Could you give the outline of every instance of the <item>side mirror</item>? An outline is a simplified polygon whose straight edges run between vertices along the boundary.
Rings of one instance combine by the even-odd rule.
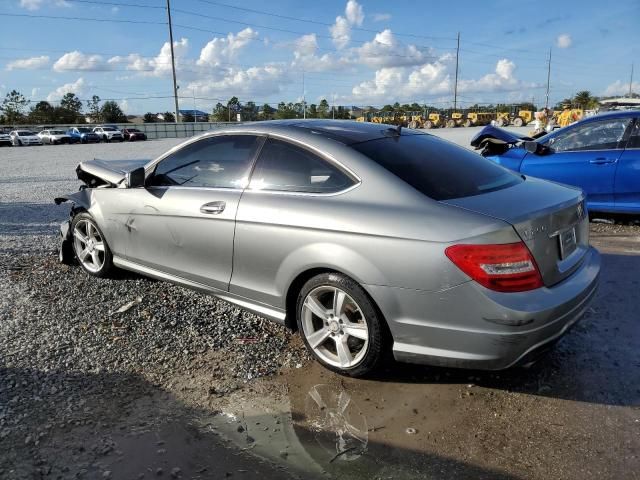
[[[538,155],[543,155],[547,154],[551,152],[550,148],[535,141],[524,141],[524,147],[527,152]]]
[[[142,167],[140,167],[126,173],[125,176],[125,184],[127,188],[137,188],[145,186],[145,169]]]

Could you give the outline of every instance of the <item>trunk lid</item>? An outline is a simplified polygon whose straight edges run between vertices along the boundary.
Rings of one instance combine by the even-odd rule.
[[[577,269],[589,247],[589,224],[582,190],[528,177],[524,181],[512,187],[480,195],[443,201],[441,202],[505,221],[511,224],[530,250],[539,268],[545,286],[551,286],[563,280]]]

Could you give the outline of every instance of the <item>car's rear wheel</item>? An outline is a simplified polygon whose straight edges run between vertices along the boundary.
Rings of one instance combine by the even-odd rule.
[[[308,350],[325,367],[336,372],[355,377],[366,375],[375,369],[383,359],[385,334],[384,320],[373,303],[360,285],[345,275],[334,273],[328,273],[315,276],[305,283],[298,296],[296,309],[298,329]]]
[[[103,234],[90,214],[83,212],[75,216],[71,224],[73,250],[76,258],[83,269],[88,273],[94,276],[101,277],[106,277],[114,270],[113,259],[110,249]]]

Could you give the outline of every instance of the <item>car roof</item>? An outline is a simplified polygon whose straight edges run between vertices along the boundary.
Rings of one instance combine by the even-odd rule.
[[[352,121],[348,120],[314,119],[303,120],[299,119],[278,120],[251,122],[245,124],[227,125],[206,134],[222,133],[226,130],[247,130],[252,132],[265,134],[276,133],[294,135],[316,135],[334,140],[347,145],[351,145],[371,140],[400,134],[404,135],[423,134],[425,133],[404,128],[400,129],[393,125]]]
[[[583,122],[596,121],[611,118],[629,118],[640,117],[640,110],[626,110],[624,111],[613,111],[600,113],[583,119],[580,121]]]

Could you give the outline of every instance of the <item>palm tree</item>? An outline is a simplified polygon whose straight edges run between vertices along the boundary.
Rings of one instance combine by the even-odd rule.
[[[580,91],[575,94],[573,99],[573,103],[582,109],[587,109],[590,107],[594,100],[589,91]]]

